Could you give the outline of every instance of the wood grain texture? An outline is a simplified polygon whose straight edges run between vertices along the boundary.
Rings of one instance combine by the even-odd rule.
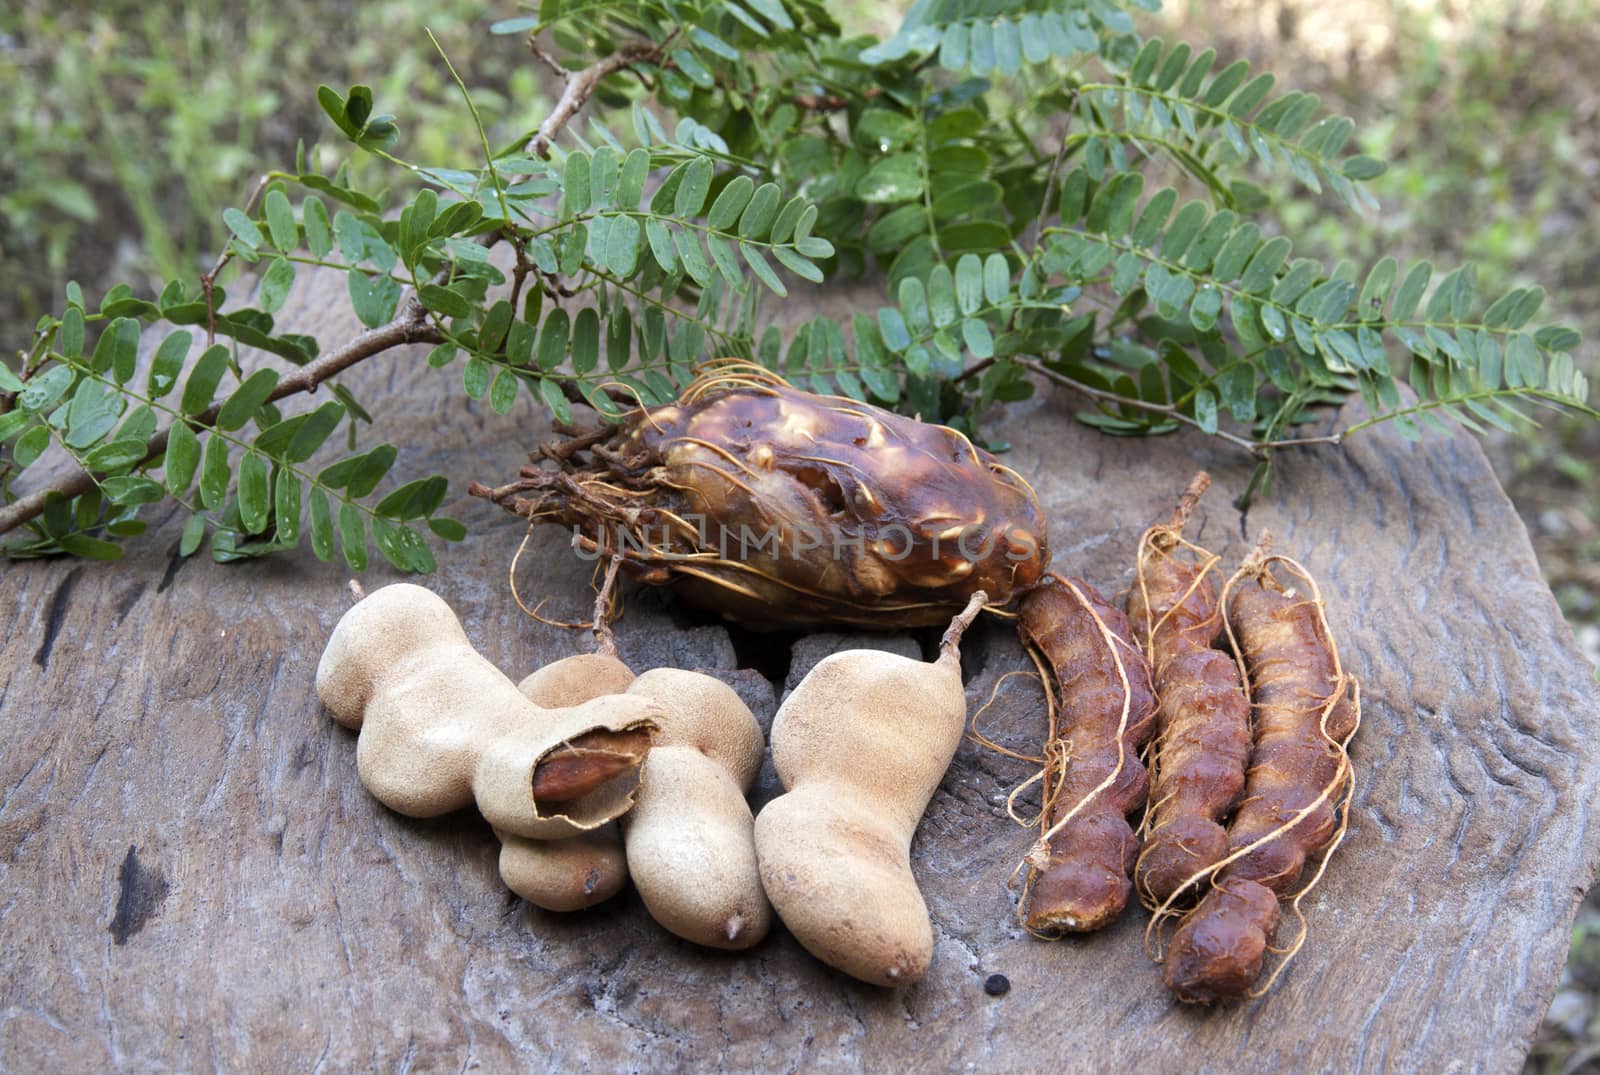
[[[561,916],[532,910],[502,889],[491,831],[466,814],[423,822],[388,813],[359,787],[353,737],[323,714],[311,689],[316,657],[346,602],[343,571],[304,554],[233,566],[170,559],[181,519],[169,518],[116,565],[61,562],[4,565],[0,600],[0,1070],[435,1070],[902,1069],[913,1058],[926,1069],[1211,1071],[1516,1069],[1555,986],[1574,910],[1594,871],[1600,711],[1592,678],[1539,575],[1526,535],[1475,444],[1464,437],[1413,445],[1374,429],[1346,448],[1285,452],[1274,490],[1243,519],[1227,504],[1248,479],[1248,461],[1200,436],[1118,441],[1071,422],[1072,398],[1052,391],[1011,410],[998,433],[1016,445],[1007,462],[1037,482],[1057,563],[1111,593],[1130,584],[1137,533],[1164,513],[1196,465],[1217,478],[1189,533],[1235,563],[1265,526],[1321,579],[1345,660],[1364,681],[1365,723],[1353,746],[1358,781],[1350,836],[1308,905],[1310,942],[1271,995],[1257,1003],[1205,1013],[1175,1005],[1143,951],[1141,912],[1100,934],[1043,944],[1018,929],[1005,880],[1031,838],[1005,818],[1000,801],[1026,769],[966,742],[919,828],[913,858],[937,927],[935,963],[924,984],[894,993],[859,985],[817,964],[781,929],[747,954],[701,951],[655,927],[631,892],[592,912]],[[383,400],[379,435],[402,445],[396,474],[502,479],[545,428],[527,403],[506,419],[461,396],[457,371],[429,371],[419,350],[375,358],[347,379],[362,399]],[[468,543],[444,550],[431,585],[456,606],[478,648],[513,676],[587,645],[585,636],[532,623],[517,609],[504,580],[522,528],[463,496],[447,507],[475,526]],[[637,670],[669,663],[719,669],[770,723],[773,686],[738,663],[727,632],[655,593],[630,593],[618,641]],[[535,535],[519,575],[524,593],[552,596],[550,613],[583,617],[589,572],[554,531]],[[963,643],[970,703],[980,705],[1003,673],[1028,666],[1007,623],[988,621]],[[1012,678],[985,720],[992,735],[1021,746],[1043,734],[1038,690]],[[328,278],[311,278],[279,319],[334,341],[349,329],[321,314]],[[791,680],[829,647],[800,647]],[[1008,975],[1009,994],[985,996],[985,976]],[[756,801],[775,793],[768,765]]]

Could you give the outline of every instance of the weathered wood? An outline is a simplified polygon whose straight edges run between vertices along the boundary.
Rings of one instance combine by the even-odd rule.
[[[1359,777],[1350,836],[1312,899],[1310,943],[1266,1000],[1208,1013],[1172,1003],[1142,948],[1142,912],[1098,935],[1046,945],[1018,930],[1005,880],[1031,837],[1005,818],[1000,801],[1025,768],[966,743],[919,829],[914,859],[938,928],[934,969],[922,985],[892,994],[857,984],[817,964],[782,930],[745,955],[703,952],[655,927],[632,893],[592,912],[563,916],[529,910],[499,885],[493,835],[465,814],[423,823],[387,812],[358,785],[353,736],[328,720],[311,691],[316,658],[346,600],[343,570],[301,555],[228,567],[171,559],[180,520],[171,517],[117,566],[62,562],[4,566],[0,601],[0,1070],[695,1068],[1087,1070],[1514,1069],[1555,987],[1575,907],[1594,870],[1600,714],[1593,682],[1539,574],[1524,532],[1475,444],[1462,437],[1415,446],[1375,429],[1347,447],[1285,453],[1276,486],[1245,520],[1227,503],[1248,478],[1248,461],[1196,435],[1137,441],[1109,439],[1071,422],[1072,399],[1050,391],[1006,417],[1012,465],[1035,480],[1049,517],[1055,561],[1111,591],[1129,584],[1138,530],[1164,513],[1196,464],[1218,479],[1190,533],[1234,561],[1266,525],[1322,578],[1346,661],[1363,678],[1366,720],[1353,749]],[[502,478],[545,427],[525,410],[507,420],[463,399],[452,374],[427,370],[418,352],[371,360],[347,380],[360,396],[383,400],[380,434],[401,444],[400,474],[437,467],[459,478]],[[463,496],[450,509],[474,523],[474,537],[444,552],[434,579],[486,656],[514,675],[587,645],[585,636],[532,623],[516,607],[504,580],[522,528]],[[642,668],[669,662],[722,669],[771,720],[772,686],[737,663],[726,631],[654,594],[631,593],[619,633],[624,657]],[[519,575],[523,592],[553,595],[549,611],[583,616],[588,574],[555,531],[535,534]],[[980,705],[1003,673],[1027,666],[1007,623],[987,622],[964,645],[970,703]],[[991,734],[1019,745],[1043,733],[1038,691],[1013,678],[985,719]],[[302,292],[284,319],[313,325],[319,296]],[[997,971],[1012,981],[1006,996],[986,996],[982,982]],[[829,647],[812,644],[790,678]],[[757,798],[775,793],[769,765]]]

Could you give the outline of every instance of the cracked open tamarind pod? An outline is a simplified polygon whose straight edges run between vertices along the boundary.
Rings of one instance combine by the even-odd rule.
[[[909,862],[912,836],[965,731],[966,707],[959,658],[959,639],[986,600],[980,591],[947,629],[938,659],[931,663],[875,650],[850,650],[829,655],[812,668],[779,709],[770,734],[773,761],[786,792],[768,803],[756,818],[755,837],[762,882],[776,912],[798,941],[817,958],[869,984],[894,987],[911,985],[924,976],[933,955],[932,922]]]
[[[843,624],[879,630],[945,623],[980,589],[999,605],[1041,577],[1048,559],[1044,518],[1029,483],[953,429],[910,419],[863,402],[805,392],[753,363],[714,362],[672,404],[632,410],[615,428],[592,431],[540,449],[544,465],[525,466],[519,481],[494,489],[474,483],[471,490],[521,516],[573,529],[584,550],[619,553],[630,576],[655,584],[670,584],[686,599],[756,629]]]
[[[619,694],[561,710],[540,710],[470,644],[457,616],[442,599],[419,585],[388,585],[361,599],[339,619],[319,663],[316,684],[319,697],[340,724],[358,730],[357,763],[363,785],[386,806],[408,816],[432,817],[474,804],[496,829],[536,838],[560,838],[592,830],[619,816],[632,805],[638,770],[661,712],[651,700]]]
[[[561,840],[531,839],[496,829],[501,846],[498,864],[502,880],[518,896],[547,911],[572,911],[590,907],[616,895],[627,882],[628,872],[619,830],[614,823]],[[518,683],[518,690],[538,707],[552,709],[579,705],[607,695],[623,693],[635,678],[632,672],[614,653],[607,651],[566,656],[528,675]]]

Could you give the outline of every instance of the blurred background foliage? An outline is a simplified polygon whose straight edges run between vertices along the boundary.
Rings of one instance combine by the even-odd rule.
[[[75,278],[93,295],[118,280],[157,282],[208,266],[226,237],[220,208],[243,200],[261,170],[290,163],[297,147],[330,135],[313,95],[316,84],[369,83],[377,100],[398,114],[411,158],[447,165],[477,156],[476,133],[461,118],[459,96],[422,29],[430,27],[461,72],[498,142],[532,126],[546,113],[548,77],[516,37],[489,36],[488,23],[517,13],[507,3],[313,0],[70,3],[12,0],[0,14],[0,318],[0,343],[11,351]],[[1550,313],[1584,332],[1579,365],[1600,382],[1600,9],[1595,0],[1345,0],[1172,0],[1142,31],[1216,47],[1224,62],[1241,57],[1279,76],[1279,86],[1321,93],[1327,106],[1356,118],[1359,150],[1390,160],[1390,170],[1369,185],[1384,209],[1361,218],[1286,181],[1274,193],[1287,229],[1324,256],[1370,262],[1380,254],[1477,261],[1483,293],[1538,283],[1551,292]],[[1552,418],[1537,438],[1488,442],[1496,469],[1532,533],[1543,566],[1592,663],[1600,656],[1600,425]],[[1600,1069],[1600,915],[1592,906],[1581,916],[1571,964],[1530,1065],[1541,1071]],[[849,26],[887,36],[898,24],[904,2],[838,1],[834,9]]]
[[[1477,261],[1485,290],[1541,283],[1551,294],[1549,314],[1578,328],[1586,340],[1575,356],[1587,372],[1600,368],[1600,5],[1590,0],[1414,0],[1402,4],[1357,0],[1335,5],[1301,0],[1168,0],[1168,35],[1215,45],[1224,59],[1244,57],[1279,75],[1280,84],[1322,94],[1325,104],[1356,119],[1359,150],[1390,161],[1390,171],[1368,184],[1383,210],[1359,219],[1328,200],[1306,196],[1285,183],[1274,194],[1288,232],[1319,245],[1328,256],[1369,261],[1381,252]],[[1600,665],[1600,427],[1556,419],[1533,439],[1493,438],[1486,444],[1502,482],[1527,524],[1547,576],[1592,665]]]

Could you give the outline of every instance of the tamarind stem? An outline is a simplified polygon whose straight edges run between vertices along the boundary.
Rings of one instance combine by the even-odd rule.
[[[1167,527],[1172,531],[1181,532],[1186,526],[1192,513],[1198,502],[1210,485],[1212,480],[1208,472],[1200,469],[1191,479],[1188,485],[1180,496]]]
[[[610,620],[609,607],[614,586],[623,557],[619,554],[614,554],[610,559],[600,588],[596,597],[593,615],[593,629],[596,640],[596,653],[602,656],[613,657],[617,656],[617,647]]]
[[[945,664],[952,662],[959,663],[959,647],[962,637],[988,602],[988,594],[980,588],[971,595],[965,608],[953,618],[943,634],[940,644],[940,654],[937,663]]]

